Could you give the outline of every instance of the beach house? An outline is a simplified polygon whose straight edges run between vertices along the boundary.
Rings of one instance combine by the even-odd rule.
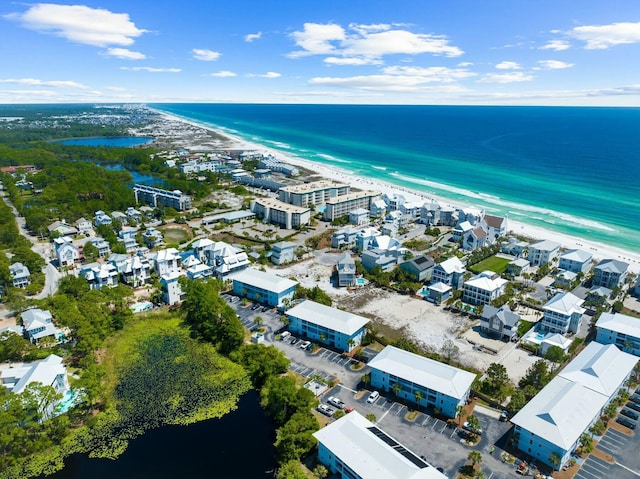
[[[514,434],[518,448],[533,459],[559,469],[568,462],[572,454],[580,444],[580,438],[599,418],[609,403],[616,398],[619,390],[624,388],[638,360],[635,356],[622,352],[613,345],[603,345],[593,341],[512,418],[511,422],[515,425]]]
[[[544,240],[529,246],[527,259],[528,259],[532,266],[541,266],[551,262],[559,256],[560,250],[560,244],[549,240]]]
[[[582,317],[586,310],[582,306],[584,301],[569,292],[564,292],[557,294],[543,306],[544,315],[539,324],[540,331],[567,334],[568,332],[577,333],[580,327],[582,321]]]
[[[337,249],[350,249],[354,247],[356,243],[357,234],[361,230],[352,226],[346,226],[339,229],[332,234],[332,248]]]
[[[252,268],[248,268],[234,273],[228,277],[233,281],[233,288],[234,294],[269,306],[283,308],[291,302],[298,282],[271,273],[265,272]]]
[[[387,346],[368,363],[371,369],[371,387],[388,392],[392,392],[398,397],[410,403],[437,410],[443,415],[450,418],[455,418],[457,407],[465,404],[469,396],[472,383],[475,378],[475,374],[454,367],[392,346]]]
[[[499,308],[489,305],[485,305],[482,311],[480,322],[480,326],[481,330],[490,336],[497,337],[503,340],[510,341],[517,338],[518,325],[521,317],[516,313],[512,312],[508,305],[504,305]]]
[[[318,440],[318,461],[326,466],[334,477],[342,479],[352,479],[356,478],[367,479],[447,479],[445,475],[383,431],[357,412],[353,411],[312,434]]]
[[[289,263],[295,260],[296,256],[295,251],[297,244],[292,242],[280,241],[272,245],[270,260],[273,264],[278,265]]]
[[[56,256],[58,263],[58,267],[69,267],[75,264],[75,262],[79,261],[80,255],[79,249],[73,243],[71,238],[68,237],[54,238],[54,247]]]
[[[182,272],[174,271],[170,271],[160,277],[161,291],[163,300],[166,304],[171,306],[180,303],[184,298],[185,294],[183,291],[179,282],[179,278],[182,276]]]
[[[28,268],[23,264],[19,262],[16,262],[10,265],[9,269],[12,280],[13,287],[24,288],[30,284],[30,272]]]
[[[623,351],[632,354],[636,356],[640,356],[640,318],[634,317],[619,313],[610,313],[606,312],[601,314],[595,325],[597,330],[596,341],[602,344],[613,344]]]
[[[461,289],[464,281],[465,268],[460,259],[454,256],[440,263],[435,265],[432,274],[431,282],[436,283],[440,282],[454,289]]]
[[[369,323],[369,319],[355,314],[334,308],[309,300],[305,300],[285,312],[289,322],[289,331],[293,334],[307,338],[313,342],[324,344],[341,351],[349,352],[361,344],[365,334],[365,326]]]
[[[577,274],[580,273],[586,274],[590,271],[593,256],[591,253],[578,249],[574,249],[560,255],[558,267],[563,270],[570,271]]]
[[[474,305],[486,305],[504,293],[505,288],[508,281],[500,277],[497,273],[490,271],[484,271],[463,283],[463,294],[462,301]]]
[[[435,265],[433,259],[425,255],[420,255],[399,264],[399,268],[408,273],[415,281],[422,282],[426,282],[430,281]]]
[[[621,287],[627,277],[629,264],[615,259],[604,259],[599,264],[594,267],[593,285],[598,286],[603,286],[611,289],[615,287]]]
[[[64,339],[64,333],[54,325],[52,315],[48,310],[44,310],[37,308],[32,308],[21,313],[21,319],[25,335],[32,343],[37,344],[42,340],[46,338],[51,338],[56,342]]]
[[[89,285],[90,289],[100,289],[103,287],[114,287],[118,285],[118,272],[115,266],[110,263],[100,263],[94,262],[83,265],[79,269],[78,276],[85,279]]]
[[[337,263],[338,287],[344,287],[355,286],[356,282],[356,268],[355,261],[351,255],[347,252],[344,252],[339,258]]]

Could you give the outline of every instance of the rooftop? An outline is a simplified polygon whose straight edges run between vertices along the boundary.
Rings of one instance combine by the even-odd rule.
[[[239,272],[230,275],[230,279],[254,286],[254,287],[277,293],[282,293],[296,286],[298,282],[270,273],[251,268],[247,268]]]
[[[571,315],[575,313],[583,314],[586,310],[580,306],[585,301],[568,292],[556,294],[553,298],[546,303],[543,308],[547,310],[565,315]]]
[[[640,338],[640,318],[633,317],[619,313],[602,313],[596,324],[596,328],[602,328],[638,338]]]
[[[331,180],[321,180],[313,182],[287,186],[280,188],[280,190],[285,191],[291,193],[299,193],[297,194],[312,192],[325,189],[332,188],[340,188],[349,187],[349,184],[335,182]]]
[[[265,207],[272,208],[280,211],[284,211],[293,213],[302,214],[311,210],[307,207],[301,207],[289,204],[273,198],[256,198],[255,202]]]
[[[475,378],[475,374],[400,349],[392,346],[388,346],[369,362],[369,366],[429,388],[451,397],[458,398],[464,397]]]
[[[295,317],[341,333],[350,336],[369,323],[369,319],[361,316],[317,303],[313,301],[306,300],[290,309],[285,313],[289,316]]]

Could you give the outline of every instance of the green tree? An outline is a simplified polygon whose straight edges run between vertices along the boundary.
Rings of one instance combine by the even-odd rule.
[[[522,409],[526,405],[527,401],[525,394],[520,390],[515,390],[512,394],[509,402],[507,406],[507,409],[511,415],[513,415]]]
[[[318,464],[313,470],[313,474],[319,479],[325,479],[327,478],[329,474],[329,470],[322,464]]]
[[[458,358],[460,351],[458,346],[450,339],[446,339],[443,343],[441,349],[441,353],[445,359],[449,362]]]
[[[555,470],[558,470],[560,465],[561,465],[561,457],[557,452],[553,452],[549,457],[549,461]]]
[[[468,460],[472,463],[472,467],[476,467],[474,466],[482,462],[482,456],[480,452],[476,451],[471,451],[468,455]]]
[[[555,363],[561,363],[566,359],[566,355],[561,347],[555,345],[548,348],[547,352],[545,354],[544,358]]]
[[[288,421],[281,427],[277,430],[275,446],[279,463],[285,463],[291,460],[298,460],[312,449],[317,444],[317,440],[313,437],[313,433],[319,429],[319,424],[316,418],[307,411],[304,410],[295,412]]]
[[[492,396],[501,391],[504,387],[508,385],[510,381],[506,368],[502,364],[496,363],[491,363],[486,372],[486,378],[483,384],[485,391]]]
[[[241,364],[248,373],[255,388],[261,388],[268,378],[282,374],[286,372],[289,364],[289,361],[283,353],[274,346],[266,346],[262,344],[244,344],[236,351],[231,354],[231,358],[235,361]]]
[[[83,251],[85,258],[85,260],[89,262],[95,261],[99,256],[99,251],[98,249],[94,244],[89,241],[88,241],[84,244]]]
[[[458,420],[458,427],[461,427],[462,423],[462,422],[466,416],[466,408],[462,405],[460,405],[456,407],[456,417]]]
[[[305,388],[298,388],[294,378],[289,376],[273,376],[268,378],[264,386],[261,391],[261,402],[266,411],[274,420],[277,425],[281,425],[287,422],[292,415],[299,411],[308,411],[316,400],[313,392]]]
[[[371,422],[374,423],[376,422],[376,418],[375,414],[371,413],[367,413],[369,414],[366,414],[365,418]]]
[[[416,403],[419,405],[423,398],[423,395],[421,391],[420,390],[416,390],[414,393],[414,398]]]
[[[21,361],[26,354],[35,350],[35,346],[33,346],[31,342],[25,339],[20,335],[10,331],[5,332],[0,334],[0,362],[11,361]]]
[[[298,461],[294,460],[286,463],[279,467],[277,474],[277,479],[307,479],[306,475],[302,469]]]
[[[547,384],[551,378],[551,375],[545,360],[541,359],[528,368],[528,369],[524,377],[519,382],[519,386],[523,388],[529,385],[533,386],[538,391],[542,389]]]
[[[588,433],[586,432],[580,435],[579,442],[582,449],[585,453],[589,453],[592,452],[593,448],[593,437]]]
[[[395,382],[392,387],[392,391],[396,397],[399,396],[400,392],[402,391],[402,387],[400,383],[399,382]]]
[[[467,422],[470,429],[470,431],[473,437],[477,437],[477,432],[475,432],[481,430],[481,425],[479,420],[476,415],[472,414],[467,417]]]

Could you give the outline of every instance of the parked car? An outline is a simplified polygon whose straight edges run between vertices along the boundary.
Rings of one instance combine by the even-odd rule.
[[[291,345],[295,345],[298,341],[299,343],[299,339],[295,337],[292,337],[292,338],[290,342]]]
[[[506,422],[509,418],[509,414],[507,410],[503,410],[499,418],[499,421],[504,422]]]
[[[616,422],[630,429],[635,429],[636,425],[637,424],[633,421],[627,418],[622,416],[618,416],[616,419]]]
[[[329,397],[327,401],[330,404],[335,407],[339,409],[345,409],[346,405],[344,402],[339,399],[335,397]]]
[[[640,411],[640,404],[633,402],[629,401],[626,405],[626,407],[632,409],[636,411]]]
[[[309,341],[303,341],[299,344],[299,348],[302,349],[307,349],[311,344],[311,342]]]
[[[633,394],[629,399],[634,402],[639,403],[640,403],[640,394]]]
[[[291,333],[288,331],[283,331],[280,336],[281,340],[285,341],[286,340],[291,336]]]
[[[263,312],[267,312],[269,309],[269,307],[267,306],[263,306],[261,310]]]
[[[373,404],[371,403],[373,403],[377,400],[380,395],[378,391],[373,391],[369,396],[367,399],[367,403]]]
[[[331,417],[334,415],[335,411],[334,409],[324,404],[320,404],[316,409],[321,413],[329,417]]]
[[[628,417],[634,420],[638,420],[640,417],[640,415],[637,413],[629,409],[625,409],[627,408],[620,410],[620,414]]]
[[[470,425],[468,421],[465,421],[465,422],[462,427],[463,429],[476,434],[481,435],[483,434],[483,432],[482,428],[475,429]]]

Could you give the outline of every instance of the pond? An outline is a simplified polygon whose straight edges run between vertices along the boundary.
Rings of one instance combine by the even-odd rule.
[[[143,174],[133,170],[128,170],[119,164],[101,164],[105,169],[109,171],[128,171],[132,176],[133,182],[137,184],[144,184],[142,185],[161,187],[164,183],[164,179],[156,177],[152,175]]]
[[[56,141],[53,143],[58,143],[71,146],[82,146],[105,147],[131,147],[144,145],[153,142],[156,138],[148,137],[92,137],[90,138],[75,138]]]
[[[117,460],[101,459],[91,459],[83,455],[74,455],[66,460],[66,467],[57,473],[40,479],[143,479],[147,478],[160,479],[187,478],[191,479],[260,478],[273,477],[273,470],[276,465],[273,443],[275,435],[273,423],[260,406],[258,393],[252,390],[241,398],[237,409],[220,419],[209,420],[186,426],[167,426],[150,431],[130,443],[127,449]]]

